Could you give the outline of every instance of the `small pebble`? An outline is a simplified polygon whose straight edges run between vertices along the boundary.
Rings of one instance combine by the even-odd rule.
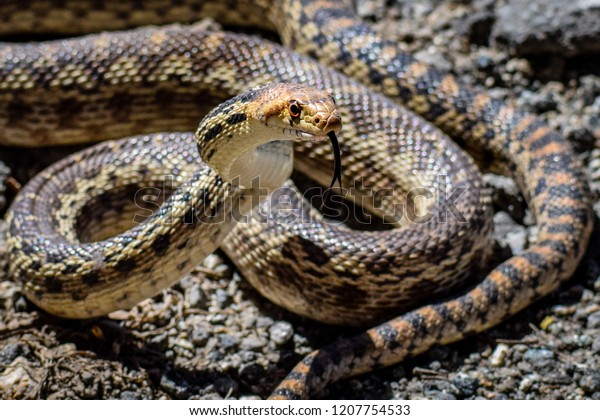
[[[241,349],[246,350],[255,350],[260,349],[266,346],[267,342],[264,338],[255,336],[250,336],[242,339],[240,346]]]
[[[170,394],[175,398],[180,399],[187,399],[191,394],[190,387],[188,383],[184,380],[180,378],[176,381],[165,374],[162,374],[160,381],[160,385],[162,389],[166,392]]]
[[[219,289],[215,291],[214,298],[217,308],[222,309],[229,305],[231,302],[231,297],[226,291]]]
[[[192,331],[191,338],[193,344],[197,346],[204,346],[208,340],[210,336],[209,332],[205,325],[195,325]]]
[[[219,393],[215,392],[210,392],[201,396],[200,400],[222,400],[223,398]]]
[[[22,398],[30,392],[30,390],[38,385],[37,381],[33,378],[28,370],[22,367],[27,364],[23,357],[19,356],[9,365],[3,369],[2,374],[0,377],[0,395],[4,394],[6,390],[10,390],[9,394],[14,398]]]
[[[141,395],[139,393],[132,391],[122,391],[120,394],[120,399],[125,400],[139,400],[143,399]]]
[[[508,246],[514,254],[520,253],[527,245],[527,229],[514,221],[508,213],[501,211],[494,215],[494,235],[502,247],[503,246]]]
[[[256,327],[259,328],[268,328],[274,324],[274,320],[268,317],[264,316],[259,316],[256,321]]]
[[[509,347],[505,344],[498,344],[492,353],[489,359],[490,366],[498,367],[504,365],[505,360],[507,353],[508,355]]]
[[[6,366],[10,364],[19,356],[23,354],[23,348],[21,344],[17,343],[10,343],[0,350],[0,365]]]
[[[534,92],[526,90],[521,93],[519,100],[519,104],[523,106],[524,109],[528,109],[536,113],[541,113],[553,110],[557,108],[558,103],[554,93],[550,92]]]
[[[294,332],[292,325],[288,322],[283,321],[279,321],[272,325],[269,329],[269,336],[272,341],[279,345],[282,345],[290,341],[293,336]]]
[[[419,381],[410,381],[406,388],[406,391],[410,394],[416,394],[423,393],[423,382]]]
[[[85,371],[84,370],[81,374],[81,379],[83,382],[85,384],[89,386],[89,385],[93,384],[94,380],[94,376],[91,372]]]
[[[579,299],[583,302],[591,302],[594,298],[595,295],[594,292],[586,288],[584,288],[581,295],[581,299]]]
[[[210,270],[212,270],[218,265],[222,263],[224,261],[216,254],[209,254],[205,259],[203,263],[203,266]]]
[[[480,70],[485,70],[483,71],[489,70],[493,68],[495,63],[493,59],[493,58],[488,55],[483,54],[483,55],[478,56],[475,61],[475,63],[476,67]]]
[[[600,336],[599,336],[595,338],[592,344],[591,350],[596,354],[600,354]]]
[[[536,373],[532,373],[525,376],[521,381],[519,385],[519,390],[527,393],[536,382],[540,381],[541,377],[541,376]]]
[[[550,324],[547,328],[547,332],[551,333],[549,334],[557,335],[563,332],[565,325],[565,323],[561,321],[557,321],[555,320],[554,322]]]
[[[217,265],[213,270],[215,274],[216,274],[218,278],[226,279],[231,277],[232,268],[231,265],[222,263],[222,264]]]
[[[188,304],[190,308],[196,308],[200,309],[205,307],[206,302],[206,298],[199,284],[194,284],[188,289],[187,298]]]
[[[25,297],[21,296],[15,301],[15,311],[18,312],[25,312],[28,310],[28,306],[29,306]]]
[[[556,320],[554,317],[550,316],[546,316],[540,323],[540,325],[539,325],[542,330],[547,330]]]
[[[463,398],[468,398],[474,395],[479,387],[479,381],[475,378],[467,376],[462,375],[453,379],[452,383],[456,388],[459,392],[457,396]]]
[[[251,395],[241,395],[239,398],[239,400],[261,400],[263,399],[259,396],[257,395],[253,395],[249,394]]]
[[[586,371],[579,381],[579,385],[587,394],[591,394],[596,392],[600,392],[600,370],[593,370],[591,369]]]
[[[529,362],[535,367],[539,368],[548,366],[549,364],[553,362],[555,355],[551,350],[543,348],[533,348],[526,351],[523,357],[524,360]]]
[[[456,400],[456,397],[450,393],[445,391],[433,390],[429,390],[424,392],[425,396],[429,399],[436,400]]]
[[[514,378],[501,378],[500,382],[496,387],[496,389],[500,392],[510,393],[514,391],[516,387],[516,382]]]
[[[257,355],[255,352],[246,350],[242,350],[237,354],[239,354],[242,362],[246,363],[255,361],[257,357]]]
[[[236,336],[235,336],[228,334],[219,334],[219,342],[221,347],[225,349],[228,349],[236,346],[240,343],[240,339]]]
[[[219,362],[219,368],[223,371],[238,370],[242,363],[242,360],[238,352],[224,359]]]
[[[441,369],[441,365],[440,361],[436,360],[433,360],[429,365],[429,369],[436,371]]]
[[[596,311],[588,316],[587,321],[587,328],[594,329],[600,328],[600,311]]]
[[[560,372],[551,372],[549,373],[544,375],[544,383],[546,384],[559,385],[563,384],[562,385],[570,384],[574,381],[573,380],[572,376],[564,374]]]
[[[368,18],[379,17],[383,16],[386,9],[384,0],[368,0],[364,1],[357,2],[357,9],[356,11],[358,15],[364,18]]]
[[[120,356],[108,358],[76,350],[105,347],[102,343],[86,341],[77,330],[80,323],[61,325],[58,341],[64,344],[76,336],[77,349],[60,348],[56,342],[56,328],[44,329],[46,316],[20,295],[17,289],[0,281],[0,306],[6,310],[0,321],[0,330],[14,332],[21,345],[6,344],[16,339],[12,333],[0,342],[0,366],[6,366],[0,377],[0,391],[16,396],[35,395],[43,377],[45,397],[68,399],[89,397],[106,399],[175,398],[221,399],[227,396],[243,399],[267,395],[273,387],[274,377],[280,377],[328,335],[338,335],[336,328],[319,331],[316,323],[290,317],[291,323],[272,320],[271,305],[257,304],[248,287],[223,259],[220,253],[207,256],[203,264],[217,281],[204,283],[205,276],[191,275],[183,279],[167,306],[162,297],[172,295],[167,291],[157,300],[109,318],[136,335],[143,336],[151,351],[132,351],[129,341],[115,340],[115,350]],[[529,343],[540,337],[526,328],[542,319],[543,339],[549,349],[559,349],[553,356],[531,352],[527,345],[510,344],[484,345],[471,354],[460,345],[436,348],[422,356],[376,373],[332,385],[328,397],[341,398],[395,397],[400,398],[580,399],[585,398],[600,399],[596,367],[600,364],[599,309],[589,310],[599,303],[600,277],[596,274],[575,281],[582,286],[572,292],[568,286],[492,330],[472,339],[467,346],[497,337]],[[585,68],[587,64],[574,61],[563,75],[562,59],[514,58],[507,49],[501,51],[490,43],[490,34],[497,19],[498,2],[491,0],[455,1],[424,0],[412,1],[358,0],[356,4],[366,16],[386,17],[377,24],[393,33],[400,26],[411,28],[410,35],[402,35],[401,46],[418,52],[422,59],[452,69],[466,83],[489,87],[492,98],[525,102],[530,109],[549,113],[545,116],[582,155],[578,156],[596,176],[594,209],[600,214],[600,153],[592,154],[593,139],[600,139],[600,78]],[[497,177],[485,183],[494,189],[494,206],[510,218],[500,236],[504,244],[499,259],[521,250],[535,239],[534,220],[512,178]],[[478,4],[486,9],[478,21],[478,46],[464,38],[456,44],[446,40],[457,39],[455,25]],[[46,358],[64,354],[76,375],[48,375]],[[415,363],[439,371],[444,366],[457,373],[446,380],[435,380],[426,375],[413,375],[409,372]],[[538,77],[539,67],[552,67],[555,62],[565,84],[560,90],[554,88]],[[24,328],[20,324],[33,314],[38,320]],[[580,264],[587,273],[598,258]],[[155,350],[165,359],[155,365]],[[261,345],[263,339],[268,341],[259,350],[245,349]],[[423,388],[427,382],[435,382],[437,386]],[[408,20],[413,21],[412,26],[403,25]],[[544,367],[536,373],[538,362]],[[432,13],[426,20],[419,17]],[[463,49],[455,52],[454,44]],[[183,290],[184,300],[177,296]]]
[[[168,332],[162,332],[162,333],[152,336],[147,340],[154,346],[158,348],[164,348],[168,345],[169,337]]]
[[[593,338],[587,334],[577,335],[578,339],[577,342],[578,340],[579,347],[588,347],[593,344]]]
[[[228,319],[226,315],[222,313],[210,313],[206,318],[207,321],[214,325],[223,325],[227,320]]]
[[[173,345],[181,348],[189,350],[193,350],[194,349],[194,345],[189,341],[181,338],[179,339],[174,340]]]

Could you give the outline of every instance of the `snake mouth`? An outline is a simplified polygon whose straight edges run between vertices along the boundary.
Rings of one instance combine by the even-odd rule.
[[[322,141],[326,139],[328,135],[321,135],[312,133],[298,129],[288,128],[282,128],[284,135],[289,136],[295,137],[300,140],[307,141]]]

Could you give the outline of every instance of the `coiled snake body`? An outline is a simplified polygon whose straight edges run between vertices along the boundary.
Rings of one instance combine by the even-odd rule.
[[[278,190],[270,201],[271,212],[262,212],[247,224],[237,226],[223,247],[250,281],[265,296],[291,310],[326,322],[355,325],[370,324],[406,312],[357,336],[337,341],[305,357],[273,393],[276,398],[305,398],[335,380],[401,361],[438,343],[454,342],[468,334],[489,328],[549,292],[573,273],[586,247],[592,225],[589,192],[580,166],[564,139],[534,117],[519,112],[398,51],[396,44],[381,39],[342,2],[317,0],[236,2],[236,7],[189,0],[151,10],[128,8],[127,4],[105,1],[99,9],[86,2],[63,2],[49,9],[46,2],[28,1],[29,15],[11,13],[12,2],[0,3],[0,15],[17,31],[82,31],[101,23],[112,30],[139,22],[162,23],[161,19],[189,20],[207,13],[233,23],[266,24],[278,30],[285,44],[318,58],[325,66],[258,38],[186,27],[152,28],[44,43],[0,46],[0,141],[35,146],[107,139],[138,132],[193,129],[207,105],[205,94],[224,99],[267,82],[306,83],[333,92],[346,127],[340,134],[346,184],[362,177],[360,185],[350,192],[357,200],[379,189],[393,190],[415,213],[397,214],[398,198],[377,197],[366,207],[391,217],[399,228],[383,232],[357,232],[324,223],[290,190]],[[156,184],[166,175],[174,175],[175,186],[201,182],[205,197],[186,198],[227,213],[226,188],[210,190],[221,181],[213,175],[197,171],[190,134],[157,134],[97,145],[50,168],[29,184],[10,209],[11,274],[22,282],[29,297],[54,313],[78,317],[91,316],[127,305],[173,281],[192,268],[198,255],[179,233],[162,235],[153,220],[169,215],[186,190],[176,190],[160,210],[117,240],[107,239],[95,252],[81,253],[79,243],[103,236],[103,227],[115,224],[110,214],[96,227],[81,215],[107,202],[111,191]],[[457,297],[434,304],[424,303],[459,286],[485,258],[489,245],[489,206],[481,190],[481,179],[468,157],[440,132],[393,101],[406,105],[458,140],[496,170],[514,174],[537,220],[538,241],[520,255],[512,257]],[[330,178],[330,151],[325,145],[311,144],[296,147],[296,167],[319,180]],[[301,208],[290,225],[273,220],[283,195],[288,194],[285,208]],[[179,248],[183,257],[149,273],[146,265]],[[410,195],[416,188],[432,192],[422,203]],[[93,291],[104,296],[94,308],[87,299]],[[125,210],[132,204],[114,199],[112,209]],[[345,72],[371,88],[344,77],[329,67]],[[100,15],[85,27],[85,13]],[[217,233],[208,241],[216,247],[221,238]]]

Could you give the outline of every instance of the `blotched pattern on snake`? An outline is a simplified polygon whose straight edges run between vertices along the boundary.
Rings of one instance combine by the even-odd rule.
[[[13,32],[83,32],[170,21],[190,21],[209,14],[227,23],[263,26],[278,31],[285,45],[319,60],[322,64],[259,38],[192,27],[148,28],[39,44],[3,45],[0,49],[0,142],[33,146],[100,140],[138,133],[193,129],[209,104],[206,95],[221,100],[268,82],[304,83],[333,92],[345,125],[339,137],[344,161],[344,183],[362,180],[353,192],[357,200],[375,190],[395,190],[395,197],[378,196],[370,209],[389,216],[403,199],[434,217],[414,224],[414,214],[392,220],[398,228],[381,232],[359,232],[321,222],[294,192],[291,203],[302,209],[297,216],[308,223],[281,225],[264,211],[246,225],[238,225],[223,247],[247,278],[265,296],[291,310],[327,322],[356,325],[373,324],[401,314],[357,336],[338,341],[307,356],[273,393],[275,398],[300,398],[312,395],[332,381],[400,361],[439,343],[448,343],[496,324],[554,289],[573,273],[586,247],[592,225],[589,191],[580,166],[564,139],[533,116],[518,111],[399,51],[395,43],[383,39],[358,19],[346,4],[335,0],[235,1],[233,5],[199,1],[155,2],[130,8],[122,2],[29,1],[21,4],[32,12],[16,15],[13,2],[0,3],[3,27]],[[167,174],[174,174],[178,186],[197,168],[190,134],[158,134],[95,146],[95,151],[77,154],[40,177],[11,209],[12,272],[35,302],[57,299],[60,308],[82,308],[75,316],[86,316],[86,298],[95,287],[106,291],[109,301],[131,304],[121,278],[140,279],[137,269],[182,245],[173,237],[149,236],[143,257],[130,258],[119,250],[141,238],[132,236],[129,244],[115,243],[100,254],[74,255],[68,242],[58,251],[48,243],[61,231],[73,243],[101,236],[117,217],[105,216],[106,223],[96,223],[95,204],[105,204],[112,191],[153,184]],[[397,104],[405,105],[460,142],[483,166],[515,176],[535,216],[538,229],[537,243],[498,266],[458,297],[442,301],[440,297],[461,286],[489,249],[490,222],[487,198],[480,193],[482,180],[469,159],[437,129]],[[331,177],[331,152],[325,144],[296,146],[296,167],[321,182]],[[153,291],[193,268],[196,261],[183,259],[132,288]],[[411,201],[410,190],[423,187],[437,196],[463,189],[454,202],[439,200]],[[93,166],[95,152],[106,167],[86,183],[82,169]],[[44,183],[58,207],[50,207],[36,196]],[[86,188],[95,195],[88,204],[68,199]],[[104,283],[97,273],[112,263],[113,278]],[[451,203],[465,219],[445,218]],[[115,199],[110,206],[127,213],[127,203]],[[292,190],[281,190],[269,201],[276,211],[279,197]],[[91,215],[78,221],[79,213]]]

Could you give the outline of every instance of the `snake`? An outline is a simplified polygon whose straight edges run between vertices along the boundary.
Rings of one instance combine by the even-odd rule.
[[[62,40],[0,45],[0,143],[34,147],[105,140],[140,133],[134,137],[101,143],[51,166],[28,183],[9,209],[9,271],[29,299],[55,315],[84,318],[129,305],[189,272],[199,260],[185,233],[166,234],[159,228],[188,201],[210,211],[179,225],[184,229],[197,225],[192,221],[253,207],[252,215],[234,226],[221,245],[251,284],[270,300],[294,312],[331,324],[369,327],[362,333],[337,340],[305,356],[271,394],[272,399],[310,398],[334,381],[400,362],[434,346],[451,343],[496,325],[549,293],[572,276],[587,247],[593,224],[590,191],[581,165],[565,139],[537,117],[518,110],[409,55],[358,18],[348,3],[336,0],[310,0],[206,2],[187,0],[150,2],[29,1],[21,3],[0,2],[0,35],[55,33],[74,35],[106,29],[116,31]],[[332,93],[345,127],[338,133],[347,195],[386,220],[394,228],[380,232],[355,230],[324,220],[288,181],[257,205],[253,185],[248,198],[206,166],[200,171],[193,131],[201,115],[213,116],[209,140],[244,119],[229,106],[213,108],[212,100],[254,100],[247,90],[272,83],[302,83]],[[532,245],[485,273],[491,238],[490,204],[474,160],[485,169],[514,177],[535,217],[538,237]],[[332,152],[327,142],[294,143],[294,167],[322,184],[331,179]],[[261,27],[278,33],[285,47],[258,37],[185,25],[129,29],[140,24],[190,23],[208,15],[228,24]],[[170,175],[162,203],[132,227],[118,215],[140,211],[130,197],[143,186],[154,187]],[[214,248],[225,235],[201,224]],[[130,230],[112,237],[115,227]],[[274,145],[276,153],[290,153]],[[245,169],[233,163],[233,172]],[[173,132],[153,134],[167,128]]]

